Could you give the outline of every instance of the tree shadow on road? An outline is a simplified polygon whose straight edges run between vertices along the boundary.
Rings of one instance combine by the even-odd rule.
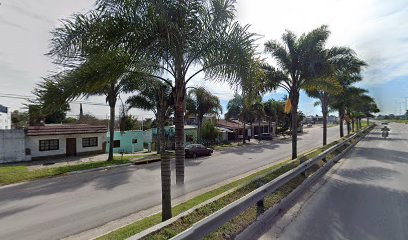
[[[347,179],[356,180],[364,182],[368,182],[377,180],[382,179],[391,178],[397,174],[401,174],[400,172],[386,168],[380,167],[362,167],[364,168],[346,169],[342,169],[335,173],[335,174]]]
[[[3,188],[0,189],[0,202],[11,201],[18,199],[24,199],[37,196],[46,195],[51,195],[56,193],[71,192],[87,185],[96,183],[96,189],[105,189],[109,190],[127,183],[134,169],[126,167],[121,168],[78,174],[67,176],[62,176],[51,178],[35,180],[29,182]]]
[[[341,171],[339,175],[343,177],[339,179],[335,177],[330,177],[327,183],[320,188],[304,205],[291,224],[285,228],[285,232],[278,239],[291,239],[295,240],[306,239],[324,240],[325,239],[405,239],[408,234],[407,225],[408,213],[405,209],[404,204],[408,202],[408,192],[391,188],[366,183],[366,180],[379,180],[385,178],[389,178],[394,173],[388,169],[378,168],[369,168],[352,171]],[[355,182],[360,179],[364,182]],[[368,173],[373,170],[376,173]]]
[[[357,156],[361,156],[369,160],[375,160],[380,162],[392,164],[399,163],[408,164],[408,152],[406,151],[401,151],[388,149],[380,148],[358,147],[356,147],[353,152],[353,154],[357,154]]]

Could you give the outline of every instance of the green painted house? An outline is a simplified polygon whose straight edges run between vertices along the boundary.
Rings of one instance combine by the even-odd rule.
[[[114,153],[132,153],[145,150],[144,149],[144,141],[145,143],[144,136],[144,132],[142,131],[125,131],[123,132],[119,131],[115,131],[114,134],[114,150],[113,148]],[[109,143],[110,135],[108,131],[107,135],[106,152],[109,152]]]

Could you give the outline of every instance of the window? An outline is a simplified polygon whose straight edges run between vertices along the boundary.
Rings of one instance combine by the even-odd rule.
[[[90,138],[82,138],[82,147],[97,147],[98,145],[98,138],[96,137],[92,137]]]
[[[138,140],[136,139],[132,139],[132,143],[134,144],[138,142]]]
[[[39,140],[39,151],[44,151],[59,150],[59,140],[57,139],[51,139],[49,140]]]
[[[114,148],[119,148],[120,146],[120,140],[114,140],[113,145]]]

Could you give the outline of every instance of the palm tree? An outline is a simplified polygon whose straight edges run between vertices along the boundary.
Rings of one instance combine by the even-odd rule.
[[[137,86],[140,94],[129,97],[126,102],[129,104],[130,108],[138,108],[154,112],[158,124],[159,134],[159,145],[161,161],[161,171],[162,193],[162,221],[166,221],[172,217],[171,204],[171,173],[170,156],[166,149],[165,125],[167,120],[173,111],[173,105],[172,90],[169,86],[158,81],[154,81],[153,84],[146,84],[143,87]]]
[[[232,99],[228,101],[227,106],[227,111],[225,114],[225,118],[228,119],[239,119],[242,113],[243,109],[243,97],[237,93],[235,93]]]
[[[262,102],[262,98],[260,97],[258,97],[255,102],[252,106],[252,108],[254,115],[258,121],[258,140],[261,140],[261,122],[262,120],[265,116],[264,105]]]
[[[175,86],[173,94],[175,107],[175,116],[174,120],[176,133],[175,139],[176,153],[176,183],[184,183],[184,117],[186,94],[186,85],[200,73],[205,73],[208,79],[223,81],[227,81],[232,85],[239,84],[238,72],[248,61],[254,50],[253,41],[253,34],[247,33],[248,26],[243,27],[234,20],[235,6],[235,1],[225,0],[157,1],[149,1],[145,0],[133,1],[99,0],[98,7],[104,15],[117,19],[116,21],[127,27],[120,36],[124,44],[133,55],[155,61],[154,65],[159,71],[153,75],[164,82],[168,82],[167,78],[163,77],[163,73],[174,81]]]
[[[329,34],[328,27],[324,25],[320,27],[298,37],[292,31],[287,31],[282,36],[283,45],[276,41],[268,41],[265,45],[265,51],[271,54],[278,64],[278,69],[272,69],[274,74],[269,74],[270,79],[288,92],[292,108],[291,109],[292,146],[292,159],[297,158],[297,111],[298,107],[300,90],[305,88],[313,84],[315,73],[315,69],[318,67],[321,60],[321,53],[328,38]]]
[[[327,119],[329,111],[329,106],[331,98],[336,95],[341,94],[342,88],[342,84],[351,84],[350,78],[347,78],[347,82],[340,82],[341,79],[344,79],[344,76],[356,73],[360,74],[361,68],[365,63],[356,57],[354,51],[349,48],[343,47],[333,47],[329,49],[324,49],[321,54],[322,64],[316,72],[316,81],[311,85],[306,88],[306,91],[309,96],[319,99],[319,103],[322,109],[323,121],[323,146],[327,144]]]
[[[186,102],[186,115],[197,115],[198,125],[199,138],[201,141],[201,126],[203,122],[203,118],[205,114],[217,114],[222,113],[222,107],[219,98],[211,93],[203,87],[199,87],[197,88],[193,88],[189,91]]]
[[[104,51],[106,52],[99,51],[86,54],[87,56],[79,63],[75,65],[71,65],[68,69],[54,76],[55,83],[63,93],[58,98],[64,97],[64,101],[71,101],[80,97],[86,97],[97,95],[104,96],[110,108],[109,135],[110,133],[109,144],[109,152],[108,161],[113,160],[114,125],[115,119],[115,108],[118,97],[121,92],[126,92],[124,87],[128,81],[132,81],[132,76],[124,74],[131,63],[130,57],[125,53],[116,50]],[[53,38],[53,51],[60,47],[64,39]],[[66,65],[65,60],[61,60],[61,64]],[[52,55],[57,55],[63,53],[52,53]]]
[[[279,117],[284,115],[284,111],[285,103],[284,101],[277,101],[273,99],[269,99],[269,100],[263,103],[264,107],[264,111],[269,123],[269,129],[271,129],[272,121],[273,119],[275,122],[275,135],[277,132],[277,130],[279,123],[283,118],[281,118]]]

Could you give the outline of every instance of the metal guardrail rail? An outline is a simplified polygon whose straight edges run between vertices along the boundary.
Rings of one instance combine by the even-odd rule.
[[[355,133],[343,141],[329,148],[317,156],[302,163],[297,167],[281,175],[270,182],[258,188],[247,195],[225,207],[200,221],[187,230],[172,238],[172,240],[182,240],[180,239],[193,240],[202,239],[206,236],[225,224],[227,222],[266,197],[268,195],[272,193],[293,179],[307,170],[316,163],[354,139],[361,133],[367,129],[367,128]]]

